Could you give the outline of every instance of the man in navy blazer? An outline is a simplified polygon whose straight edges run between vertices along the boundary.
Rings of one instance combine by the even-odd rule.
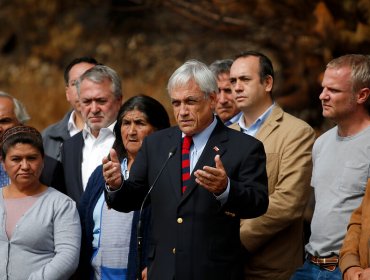
[[[268,205],[268,197],[265,155],[262,143],[254,138],[228,128],[214,114],[218,89],[215,77],[206,65],[196,60],[190,60],[175,71],[169,80],[168,89],[178,126],[154,133],[145,139],[131,169],[130,178],[123,182],[115,150],[110,150],[110,158],[103,159],[103,174],[107,183],[106,201],[110,207],[125,212],[140,208],[144,198],[153,184],[150,194],[152,212],[151,235],[149,253],[148,280],[241,280],[239,218],[253,218],[264,214]],[[182,193],[181,175],[182,137],[192,135],[193,143],[190,149],[190,166],[191,178],[186,190]]]
[[[80,198],[84,192],[82,180],[82,173],[81,168],[83,156],[82,157],[84,142],[82,131],[78,133],[65,141],[62,147],[62,153],[63,159],[62,159],[66,192],[67,195],[77,202],[79,202]]]
[[[78,203],[81,196],[85,189],[90,176],[97,166],[101,164],[102,159],[107,155],[114,142],[115,138],[113,130],[122,101],[121,79],[113,69],[104,65],[96,65],[82,74],[76,83],[77,91],[80,101],[81,113],[85,123],[83,130],[65,141],[62,147],[62,160],[64,173],[66,193]]]

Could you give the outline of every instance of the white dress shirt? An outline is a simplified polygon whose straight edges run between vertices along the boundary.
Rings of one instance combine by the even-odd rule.
[[[75,115],[75,111],[72,111],[72,113],[70,115],[68,123],[68,131],[70,135],[71,138],[73,136],[81,131],[77,126],[74,119]]]
[[[82,181],[84,190],[85,190],[89,178],[92,173],[98,165],[102,164],[103,157],[107,156],[114,142],[115,138],[113,131],[114,126],[116,122],[113,122],[109,127],[100,129],[99,134],[97,138],[91,134],[90,127],[89,129],[86,124],[82,132],[84,140],[83,156],[81,169],[82,171]]]

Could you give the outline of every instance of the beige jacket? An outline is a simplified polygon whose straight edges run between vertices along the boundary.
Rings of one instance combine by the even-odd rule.
[[[364,268],[369,268],[370,251],[369,253],[370,239],[370,179],[368,179],[366,191],[361,204],[359,208],[358,208],[353,212],[348,226],[348,230],[343,243],[340,253],[340,259],[339,266],[343,274],[348,268],[356,266]]]
[[[263,142],[267,158],[267,169],[269,193],[269,206],[266,214],[254,219],[242,220],[240,230],[242,244],[252,255],[245,267],[245,279],[251,280],[256,279],[289,279],[292,273],[302,264],[304,252],[303,235],[303,215],[306,204],[309,198],[312,167],[311,151],[315,138],[314,130],[305,122],[283,111],[280,107],[276,106],[257,133],[256,138]],[[240,130],[238,124],[234,124],[230,127]]]

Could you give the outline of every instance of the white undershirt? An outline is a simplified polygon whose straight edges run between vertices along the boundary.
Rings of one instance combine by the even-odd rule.
[[[71,111],[73,112],[70,115],[70,117],[68,123],[68,129],[70,136],[71,137],[80,132],[81,131],[77,126],[74,119],[75,115],[75,111]]]

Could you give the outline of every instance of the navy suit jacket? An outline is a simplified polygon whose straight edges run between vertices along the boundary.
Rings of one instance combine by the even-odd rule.
[[[75,135],[64,142],[62,149],[62,160],[64,175],[66,194],[78,203],[83,193],[82,172],[81,166],[82,162],[82,152],[84,145],[84,141],[83,136],[81,131]]]
[[[181,195],[181,132],[177,126],[156,132],[145,138],[131,169],[129,178],[117,192],[108,192],[106,198],[108,205],[119,211],[131,211],[139,208],[149,188],[153,183],[171,150],[176,146],[176,153],[171,157],[150,194],[152,214],[151,219],[151,236],[148,257],[149,264],[148,279],[155,280],[237,280],[242,279],[240,274],[241,270],[240,259],[241,249],[239,229],[240,225],[240,218],[254,218],[265,213],[268,206],[268,195],[265,154],[262,143],[256,139],[252,137],[226,127],[219,119],[217,125],[211,135],[194,169],[200,169],[205,165],[214,166],[214,158],[216,154],[220,155],[227,174],[230,180],[230,190],[227,202],[222,205],[214,195],[196,183],[194,174],[191,174],[191,181],[185,193]]]
[[[66,193],[64,177],[63,167],[61,162],[45,154],[44,159],[44,167],[42,173],[40,177],[40,182],[48,186],[51,186],[59,191],[63,193]]]

